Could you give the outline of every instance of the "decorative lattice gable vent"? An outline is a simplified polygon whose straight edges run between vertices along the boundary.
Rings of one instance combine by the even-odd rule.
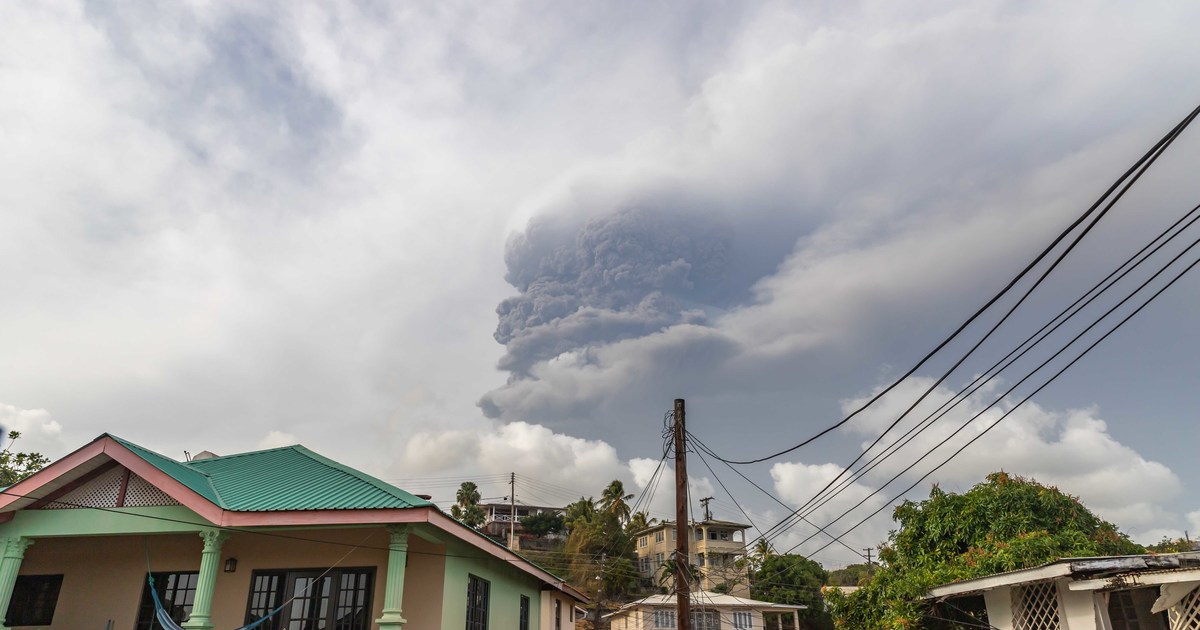
[[[1196,589],[1183,598],[1178,604],[1168,609],[1168,613],[1171,630],[1200,630],[1200,589]]]
[[[121,467],[114,467],[84,484],[45,504],[41,509],[113,508],[120,507],[118,503],[121,496],[121,486],[127,470]],[[146,507],[179,505],[179,503],[164,492],[135,474],[130,472],[124,495],[123,507]]]
[[[1012,600],[1013,626],[1014,630],[1057,630],[1061,629],[1056,585],[1052,582],[1043,582],[1027,585],[1012,587]]]

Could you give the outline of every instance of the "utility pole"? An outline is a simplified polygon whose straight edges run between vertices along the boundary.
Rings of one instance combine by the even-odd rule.
[[[873,566],[872,556],[873,548],[865,548],[864,551],[866,552],[867,566],[869,567]]]
[[[675,586],[677,601],[677,630],[691,630],[690,607],[690,567],[688,517],[688,481],[686,464],[685,400],[677,398],[674,402],[674,437],[676,488],[676,539],[677,543],[675,553]]]
[[[510,472],[510,532],[509,549],[517,550],[518,546],[516,542],[515,533],[516,512],[515,509],[515,472]]]
[[[705,521],[708,521],[712,520],[711,513],[709,506],[709,502],[715,498],[710,496],[699,500],[703,507],[705,516]]]

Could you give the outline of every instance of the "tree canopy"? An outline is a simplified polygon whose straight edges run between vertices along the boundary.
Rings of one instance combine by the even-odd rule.
[[[840,569],[830,570],[829,581],[829,585],[846,586],[858,586],[862,584],[869,578],[873,576],[878,567],[874,564],[868,565],[864,563],[852,564]]]
[[[10,486],[39,470],[49,463],[49,459],[40,453],[14,452],[11,448],[20,437],[20,433],[12,430],[8,435],[9,443],[0,453],[0,487]]]
[[[473,482],[468,481],[462,483],[456,494],[456,504],[451,507],[451,516],[456,519],[473,528],[478,528],[486,520],[486,513],[478,504],[481,498],[477,485]]]
[[[777,603],[808,606],[800,614],[804,627],[819,629],[832,628],[832,621],[824,605],[820,589],[828,580],[828,573],[816,562],[799,555],[769,553],[762,557],[758,567],[751,576],[750,590],[752,598]]]
[[[891,533],[879,556],[884,566],[860,590],[848,596],[830,596],[838,628],[928,628],[925,604],[921,599],[931,586],[1034,566],[1061,558],[1140,553],[1145,550],[1082,505],[1077,498],[1035,481],[998,472],[963,494],[947,493],[935,486],[926,501],[907,501],[896,508],[893,517],[900,527]]]
[[[625,523],[630,517],[631,509],[628,502],[635,495],[626,493],[622,482],[618,480],[613,480],[603,491],[601,497],[601,506],[603,511],[611,514],[617,518],[621,523]]]
[[[535,536],[541,537],[549,534],[562,532],[565,528],[564,516],[560,513],[547,511],[523,517],[519,521],[524,531]]]

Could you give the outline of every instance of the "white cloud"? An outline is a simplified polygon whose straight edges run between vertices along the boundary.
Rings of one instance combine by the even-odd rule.
[[[272,430],[257,444],[257,449],[269,449],[297,444],[301,441],[293,434],[277,430]]]
[[[1180,523],[1179,509],[1175,502],[1182,489],[1181,479],[1164,464],[1150,460],[1115,439],[1094,409],[1053,412],[1031,402],[1016,409],[1008,417],[929,478],[949,490],[964,491],[991,472],[1002,470],[1034,479],[1080,497],[1084,504],[1141,540],[1144,533]],[[890,497],[942,461],[1001,417],[1017,401],[1005,399],[999,406],[983,411],[1001,393],[986,387],[900,449],[863,478],[865,483],[876,486],[898,473],[902,477],[885,492]],[[930,378],[912,378],[855,418],[848,426],[852,432],[871,440],[896,419],[912,400],[934,383]],[[953,392],[941,386],[917,410],[898,425],[871,453],[880,453],[952,396]],[[946,438],[947,443],[909,471],[901,471]],[[848,413],[868,400],[864,397],[843,403],[843,411]],[[956,436],[950,437],[966,420],[979,414],[979,418]]]
[[[62,437],[62,425],[51,417],[50,413],[43,409],[22,409],[12,405],[0,403],[0,428],[3,432],[5,447],[8,447],[7,433],[13,431],[20,432],[21,436],[11,448],[21,452],[37,452],[52,458],[52,459],[65,454],[66,450]]]
[[[674,468],[666,464],[655,474],[660,462],[646,458],[620,459],[615,448],[606,442],[584,439],[555,432],[545,426],[516,422],[483,429],[428,430],[414,435],[404,443],[385,476],[411,491],[435,493],[435,499],[448,499],[461,481],[476,481],[485,496],[507,496],[509,473],[518,474],[517,495],[519,500],[540,505],[564,505],[581,497],[598,498],[606,485],[614,479],[624,482],[627,491],[641,497],[639,508],[662,520],[674,518]],[[688,476],[694,510],[700,498],[713,495],[715,486],[707,476],[694,474]],[[656,478],[653,489],[646,488]]]

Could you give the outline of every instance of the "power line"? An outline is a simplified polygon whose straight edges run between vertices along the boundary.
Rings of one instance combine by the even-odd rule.
[[[791,527],[795,516],[817,501],[845,476],[861,460],[905,417],[954,371],[989,336],[998,328],[1098,222],[1158,158],[1200,111],[1197,107],[1117,181],[1109,189],[1096,203],[1054,242],[1059,242],[1118,188],[1122,189],[1105,206],[1104,210],[1080,233],[1018,301],[974,346],[931,386],[848,465],[844,468],[811,499],[769,530],[768,535],[774,537]],[[876,401],[883,395],[898,385],[899,380],[881,392],[842,421],[838,426]],[[1133,177],[1120,188],[1122,184],[1132,173]],[[835,496],[841,492],[836,491],[828,496]],[[753,461],[763,461],[777,455]],[[754,463],[728,461],[725,463]],[[1050,248],[1039,257],[1039,259],[1048,252]],[[789,452],[796,447],[780,453]],[[1028,271],[1028,266],[1022,275]]]
[[[763,457],[745,460],[720,459],[728,464],[747,465],[775,459],[809,444],[843,425],[888,393],[913,374],[1005,295],[1073,231],[1081,224],[1117,189],[1132,176],[1132,180],[1078,236],[1006,314],[950,371],[956,368],[985,340],[989,337],[1066,256],[1124,194],[1200,112],[1199,105],[1159,141],[1118,179],[1090,208],[1077,218],[1003,288],[991,298],[948,336],[904,374],[844,418],[795,445]]]
[[[1096,284],[996,363],[932,412],[924,419],[845,479],[827,497],[819,493],[802,508],[818,509],[897,452],[1021,358],[1085,308],[1199,220],[1200,215],[1195,216],[1180,228],[1182,223],[1200,209],[1200,204],[1187,212],[1174,223]],[[986,411],[1003,400],[1002,396],[983,410]],[[1174,234],[1167,235],[1178,227]]]
[[[730,466],[728,467],[762,492],[785,508],[791,510],[790,506],[767,491],[744,475],[734,467]],[[817,526],[806,518],[802,519],[809,524],[815,527],[852,552],[865,558],[856,548],[852,547],[841,540],[841,537],[833,535],[826,531],[824,527]],[[737,503],[732,494],[726,489],[724,485],[708,463],[701,452],[697,452],[697,454],[725,492]],[[763,533],[753,522],[739,504],[738,508],[752,525],[759,531],[759,539],[764,539]],[[689,433],[689,438],[703,450],[707,450],[708,447]]]
[[[852,531],[883,510],[896,500],[909,492],[935,472],[943,467],[972,444],[984,436],[1026,402],[1045,388],[1136,315],[1200,263],[1200,258],[1196,259],[1134,310],[1127,315],[1103,335],[1094,341],[1078,355],[1032,392],[1014,405],[996,420],[953,452],[945,460],[923,475],[907,488],[882,506],[848,529],[843,534]],[[921,458],[892,478],[889,483],[912,468],[926,457]],[[864,499],[833,521],[839,520],[864,503]],[[945,443],[948,438],[932,448],[926,456]],[[811,536],[792,547],[795,549],[812,538]],[[832,543],[827,543],[817,550],[819,552]],[[1149,279],[1138,290],[1148,285]],[[1179,259],[1178,255],[1172,262]],[[1200,238],[1193,245],[1200,242]]]

